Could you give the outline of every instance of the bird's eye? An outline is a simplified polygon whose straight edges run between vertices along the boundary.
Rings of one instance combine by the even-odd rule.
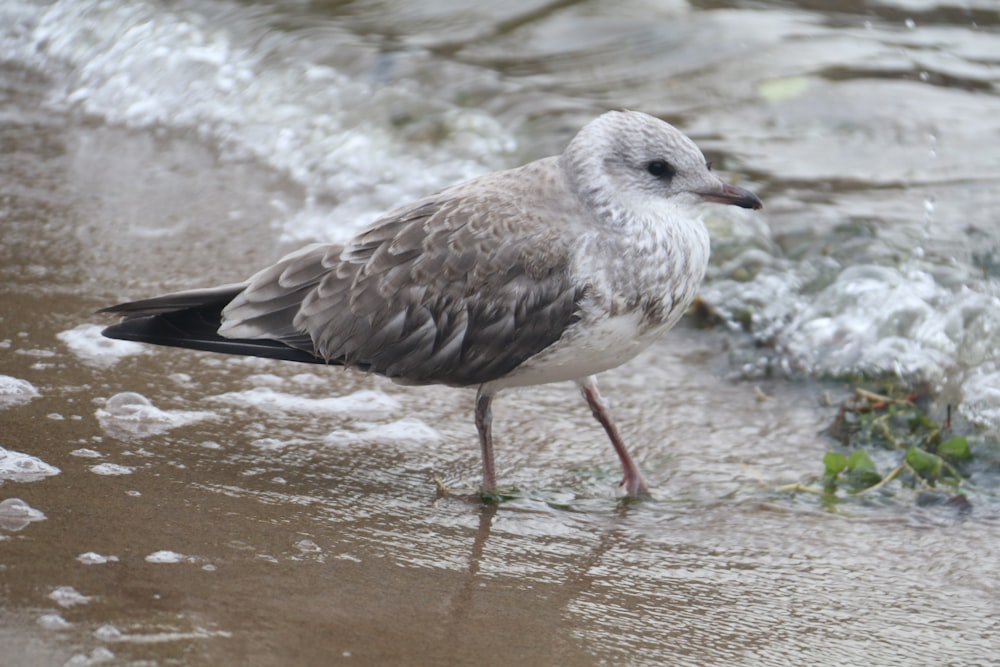
[[[675,171],[667,162],[660,160],[654,160],[649,162],[646,166],[648,173],[657,178],[670,178],[674,175]]]
[[[710,171],[712,170],[712,162],[710,161],[706,161],[706,165],[705,165],[707,170]]]

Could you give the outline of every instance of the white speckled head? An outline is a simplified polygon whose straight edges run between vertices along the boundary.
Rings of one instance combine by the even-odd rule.
[[[681,207],[694,207],[708,201],[735,205],[747,208],[760,208],[760,202],[752,193],[726,184],[712,172],[703,154],[691,139],[670,124],[648,114],[632,111],[612,111],[604,114],[582,128],[563,153],[561,163],[569,179],[584,200],[596,207],[612,213],[617,210],[647,209],[658,201]]]

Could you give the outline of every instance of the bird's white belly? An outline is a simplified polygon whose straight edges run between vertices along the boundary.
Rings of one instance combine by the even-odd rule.
[[[506,376],[490,383],[498,388],[524,386],[554,382],[576,380],[614,368],[630,360],[642,351],[662,333],[663,329],[640,332],[641,312],[636,311],[626,314],[607,318],[574,327],[558,341],[535,356],[530,358]]]

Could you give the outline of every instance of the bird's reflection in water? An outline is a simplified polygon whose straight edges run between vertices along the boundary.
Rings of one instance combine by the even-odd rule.
[[[606,579],[599,566],[612,551],[629,548],[628,543],[633,540],[628,529],[628,516],[639,509],[644,502],[622,497],[608,515],[604,529],[597,534],[589,549],[575,548],[569,563],[566,556],[561,556],[558,571],[563,573],[563,580],[557,586],[544,586],[545,608],[566,611],[599,580]],[[478,521],[469,552],[467,569],[461,586],[454,596],[451,605],[451,619],[456,630],[468,623],[470,617],[483,612],[483,605],[491,603],[481,598],[493,600],[503,592],[494,589],[497,579],[494,573],[482,572],[483,562],[491,557],[492,550],[499,549],[510,550],[497,535],[491,540],[494,523],[499,512],[514,510],[499,503],[483,503],[478,509]],[[504,590],[509,589],[509,582],[500,584]],[[493,558],[494,562],[505,560],[509,554],[501,558]]]

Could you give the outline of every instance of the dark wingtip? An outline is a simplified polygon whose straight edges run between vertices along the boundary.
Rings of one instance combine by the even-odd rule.
[[[127,318],[102,330],[102,335],[113,339],[227,354],[258,357],[317,364],[327,364],[326,360],[307,351],[272,340],[228,339],[216,333],[219,325],[217,314],[210,311],[189,310],[174,313],[141,315]]]
[[[146,338],[137,334],[141,329],[136,326],[136,322],[132,320],[124,320],[122,322],[108,326],[101,330],[101,336],[112,339],[142,342],[150,342]]]
[[[113,339],[117,339],[117,336],[115,334],[115,327],[118,325],[112,325],[102,329],[101,334],[104,337]],[[98,313],[103,312],[103,310],[99,310]]]

